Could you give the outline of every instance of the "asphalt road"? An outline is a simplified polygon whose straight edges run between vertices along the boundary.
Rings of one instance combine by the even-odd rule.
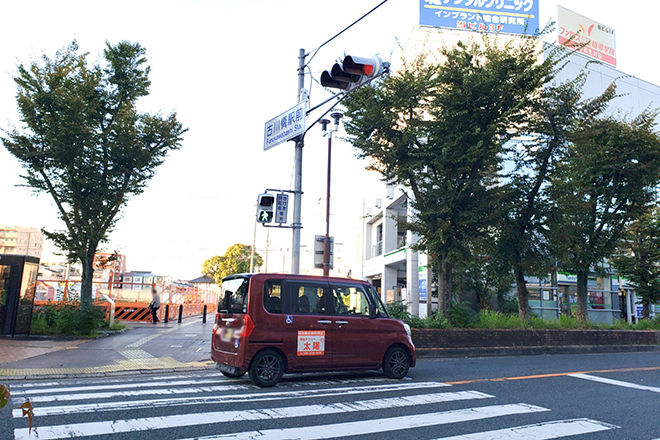
[[[421,360],[405,381],[386,380],[380,373],[345,373],[286,376],[281,384],[271,389],[257,389],[245,379],[230,380],[213,371],[194,373],[122,376],[68,380],[27,381],[11,383],[13,398],[11,405],[0,411],[0,439],[55,438],[111,439],[259,439],[263,440],[347,438],[374,439],[450,439],[455,440],[576,438],[581,439],[660,439],[660,353],[628,353],[459,359]],[[33,402],[38,436],[28,434],[27,422],[16,409],[27,396]]]

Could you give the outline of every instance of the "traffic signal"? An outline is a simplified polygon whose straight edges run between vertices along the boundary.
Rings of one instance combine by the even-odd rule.
[[[324,71],[321,76],[321,83],[323,87],[336,88],[344,90],[353,90],[358,87],[381,75],[389,70],[390,63],[384,62],[377,56],[367,58],[347,55],[341,64],[335,63],[330,71]]]
[[[275,199],[275,196],[265,193],[263,193],[258,196],[257,217],[257,221],[261,223],[268,223],[272,222],[274,215],[273,207]]]

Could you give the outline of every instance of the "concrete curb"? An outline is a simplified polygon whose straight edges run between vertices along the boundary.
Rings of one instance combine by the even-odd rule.
[[[417,357],[421,359],[438,358],[479,357],[516,356],[551,355],[578,354],[601,353],[651,352],[660,351],[660,345],[623,345],[597,346],[546,346],[524,347],[481,347],[459,348],[420,348],[416,350]]]

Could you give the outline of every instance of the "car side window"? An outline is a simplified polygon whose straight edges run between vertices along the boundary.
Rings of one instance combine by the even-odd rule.
[[[285,298],[284,302],[287,306],[284,313],[299,314],[325,315],[327,311],[325,296],[325,289],[322,285],[316,284],[294,283],[287,283],[285,290]]]
[[[266,282],[264,288],[264,306],[266,310],[270,313],[279,314],[283,314],[282,286],[280,281],[273,281],[269,282]]]
[[[336,315],[362,316],[366,317],[370,317],[370,304],[364,291],[361,287],[357,286],[343,285],[334,285],[332,288],[334,303],[334,310]]]

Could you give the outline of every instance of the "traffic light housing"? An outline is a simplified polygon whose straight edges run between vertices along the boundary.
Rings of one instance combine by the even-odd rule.
[[[353,90],[388,71],[390,64],[382,61],[379,57],[375,56],[369,58],[347,55],[341,64],[335,63],[330,71],[324,71],[321,76],[321,85],[330,88],[336,88],[344,90]]]
[[[258,196],[257,217],[257,221],[260,223],[271,223],[273,219],[274,215],[274,208],[275,196],[267,193],[263,193]]]

